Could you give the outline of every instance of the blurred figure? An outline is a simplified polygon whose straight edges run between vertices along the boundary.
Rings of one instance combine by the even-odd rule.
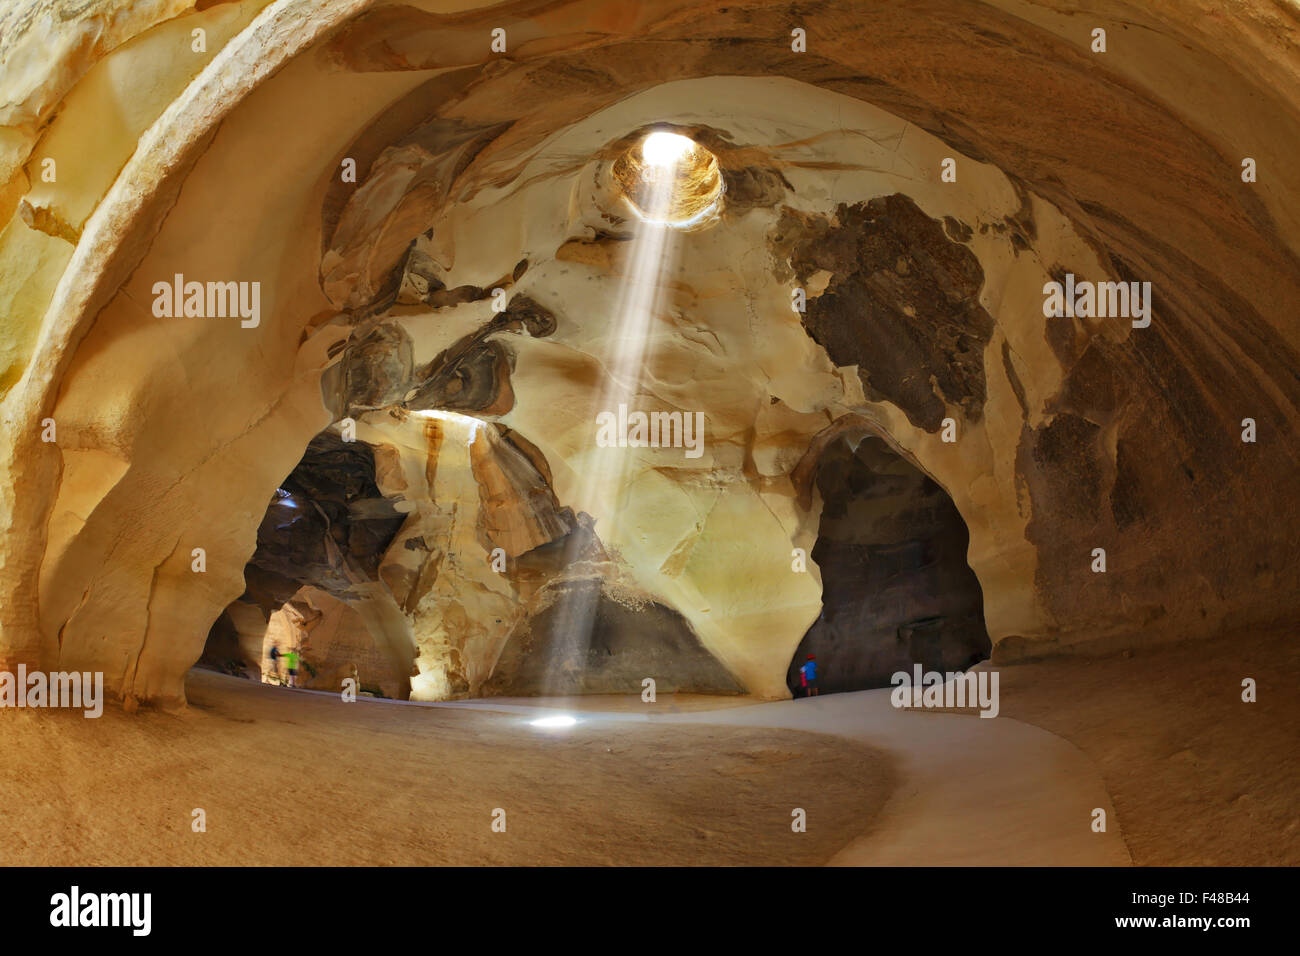
[[[297,650],[291,647],[283,656],[287,677],[288,686],[292,687],[296,687],[296,678],[299,660],[299,654]]]
[[[817,677],[817,667],[815,655],[809,654],[805,663],[800,669],[801,677],[805,691],[805,696],[818,696],[818,690],[816,683]]]
[[[269,654],[272,667],[272,673],[277,682],[281,680],[280,667],[280,658],[281,656],[278,644],[273,644]]]

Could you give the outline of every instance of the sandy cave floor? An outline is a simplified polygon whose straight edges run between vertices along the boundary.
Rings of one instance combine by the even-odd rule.
[[[1300,672],[1300,651],[1276,633],[1097,659],[1067,658],[1002,667],[1002,716],[990,721],[967,714],[898,712],[880,690],[769,704],[734,698],[608,698],[476,701],[443,705],[339,701],[336,695],[289,691],[195,669],[189,679],[190,708],[181,713],[107,711],[99,721],[59,712],[0,712],[0,852],[7,864],[952,864],[1297,863],[1300,849],[1295,799],[1300,789],[1300,711],[1294,691]],[[541,732],[527,721],[560,708],[579,715],[577,727]],[[1240,704],[1240,675],[1259,680],[1260,702]],[[1090,812],[1105,807],[1112,823],[1105,835],[1091,832]],[[808,811],[807,833],[790,832],[793,807]],[[507,812],[507,833],[491,833],[491,813],[498,806]],[[190,831],[195,807],[206,810],[207,833]]]
[[[0,849],[7,864],[624,864],[821,863],[879,812],[895,782],[891,758],[852,742],[791,731],[588,721],[564,732],[538,731],[522,716],[469,708],[372,702],[342,703],[336,695],[289,691],[195,669],[189,679],[190,708],[182,714],[141,712],[131,717],[109,707],[98,721],[70,713],[10,711],[4,715],[0,756]],[[790,832],[792,807],[803,807],[817,824],[802,835]],[[207,833],[191,833],[191,812],[196,806],[207,811]],[[507,833],[491,833],[492,811],[506,809]]]
[[[1149,649],[1096,659],[1059,658],[1000,668],[1003,714],[1047,729],[1078,745],[1100,770],[1115,807],[1134,862],[1140,865],[1300,865],[1300,646],[1293,626],[1270,631],[1229,634],[1215,640]],[[1257,682],[1257,702],[1242,702],[1242,679],[1250,676]]]

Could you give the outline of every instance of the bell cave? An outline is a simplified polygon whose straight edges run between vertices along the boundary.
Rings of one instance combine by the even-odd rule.
[[[0,627],[0,850],[25,866],[616,865],[1295,866],[1298,862],[1300,379],[1300,9],[1293,0],[816,0],[633,0],[14,0],[0,7]],[[263,819],[288,806],[306,838]]]

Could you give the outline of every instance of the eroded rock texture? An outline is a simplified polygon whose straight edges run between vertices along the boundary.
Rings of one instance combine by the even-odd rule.
[[[1110,30],[1107,54],[1092,53],[1090,25],[1067,0],[918,0],[914,3],[717,4],[647,0],[613,21],[606,0],[520,1],[446,14],[433,0],[104,4],[22,0],[0,20],[0,412],[9,440],[0,451],[0,663],[99,671],[125,701],[175,702],[216,621],[224,652],[249,660],[271,614],[308,582],[352,610],[417,698],[482,693],[501,659],[513,675],[536,673],[517,649],[548,595],[596,579],[612,601],[604,645],[650,656],[669,621],[714,687],[713,660],[746,692],[782,697],[790,660],[819,617],[841,608],[838,552],[818,543],[830,499],[813,493],[814,462],[849,431],[876,437],[945,491],[965,525],[994,659],[1197,638],[1300,617],[1300,567],[1294,561],[1300,408],[1300,183],[1286,173],[1300,143],[1300,30],[1292,6],[1241,0],[1226,17],[1218,0],[1096,0],[1088,17]],[[642,135],[666,124],[711,152],[727,192],[705,220],[667,235],[643,228],[611,171]],[[322,511],[296,520],[277,504],[278,544],[258,535],[270,501],[316,436],[351,420],[374,455],[373,488],[403,516],[388,546],[342,490],[317,486]],[[1136,329],[1126,317],[1044,319],[1043,285],[1063,276],[1153,283],[1152,324]],[[158,315],[152,289],[179,274],[195,280],[260,282],[261,319]],[[601,447],[595,420],[623,405],[636,412],[702,416],[701,447]],[[507,29],[509,54],[492,53],[488,30]],[[807,30],[808,52],[790,51],[792,26]],[[815,554],[806,574],[791,568],[795,548]],[[1107,573],[1091,572],[1094,549],[1106,549]]]
[[[375,580],[383,555],[406,518],[381,492],[375,482],[374,451],[363,442],[344,442],[339,436],[326,431],[312,440],[302,460],[275,491],[258,531],[258,545],[246,571],[287,579],[298,585],[310,585],[336,595],[345,595],[355,583]]]
[[[824,290],[810,301],[803,324],[837,366],[856,366],[867,398],[901,407],[911,423],[930,432],[938,430],[950,407],[958,407],[966,421],[979,422],[986,396],[983,356],[995,323],[980,302],[985,280],[978,259],[964,244],[949,237],[945,224],[929,217],[908,196],[897,194],[853,205],[840,204],[831,218],[802,216],[786,208],[771,240],[779,262],[786,257],[798,283],[805,287],[814,276],[826,277]]]

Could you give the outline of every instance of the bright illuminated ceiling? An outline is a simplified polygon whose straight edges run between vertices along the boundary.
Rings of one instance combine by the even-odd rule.
[[[633,210],[646,222],[678,228],[695,226],[715,217],[720,208],[724,187],[717,160],[713,153],[690,138],[661,128],[651,132],[636,142],[614,162],[613,174],[626,195]]]

